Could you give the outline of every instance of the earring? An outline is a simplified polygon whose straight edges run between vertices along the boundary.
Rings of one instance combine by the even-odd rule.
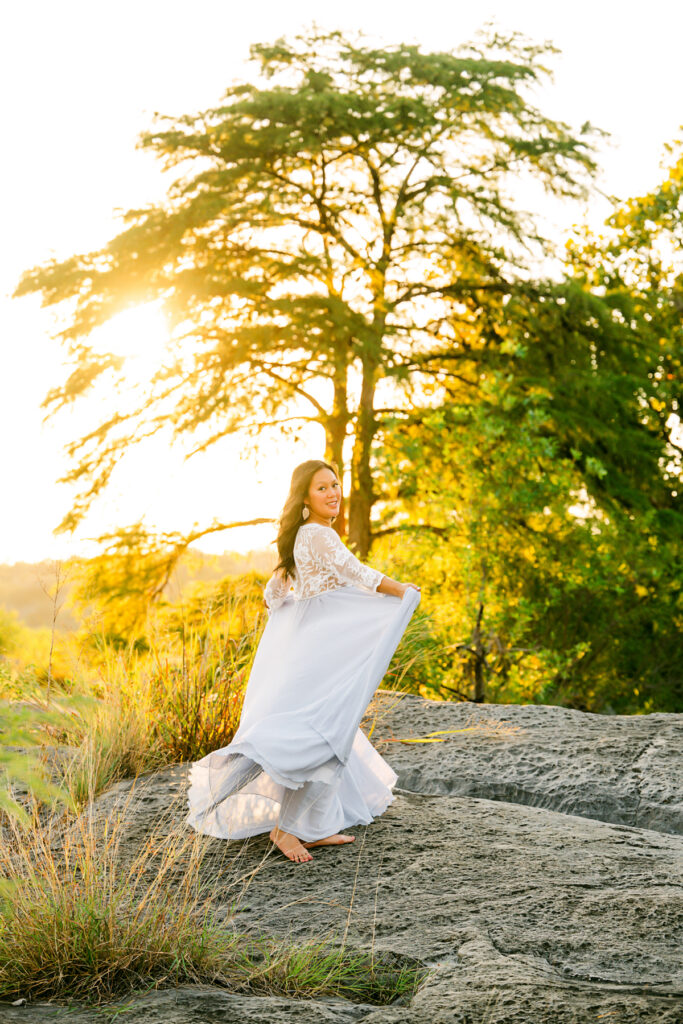
[[[308,508],[304,503],[302,510],[302,517],[305,521],[309,516],[310,512]]]

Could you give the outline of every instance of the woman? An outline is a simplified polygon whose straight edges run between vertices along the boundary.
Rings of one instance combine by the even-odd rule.
[[[263,592],[269,616],[252,664],[239,727],[231,743],[193,764],[190,775],[188,823],[200,832],[225,839],[238,839],[265,832],[286,857],[299,864],[311,860],[310,847],[345,844],[356,838],[340,832],[354,824],[368,824],[391,803],[397,776],[359,729],[360,721],[422,596],[417,585],[401,583],[358,561],[331,527],[340,510],[341,487],[334,464],[311,459],[296,467],[281,517],[277,541],[280,561]]]

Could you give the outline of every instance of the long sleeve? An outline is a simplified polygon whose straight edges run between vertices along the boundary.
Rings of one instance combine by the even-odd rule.
[[[363,587],[375,591],[383,578],[384,574],[377,570],[360,562],[344,544],[333,529],[318,529],[311,538],[311,552],[316,562],[321,568],[333,571],[344,582]]]
[[[279,572],[273,574],[267,583],[264,589],[264,598],[270,612],[282,604],[290,590],[292,581],[288,574],[285,580]]]

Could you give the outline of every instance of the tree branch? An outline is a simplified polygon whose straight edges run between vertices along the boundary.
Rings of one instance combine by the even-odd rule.
[[[286,380],[282,377],[274,372],[269,368],[262,365],[261,367],[262,371],[277,380],[305,398],[308,399],[321,416],[327,417],[328,413],[324,408],[314,397],[310,395],[295,383]]]
[[[449,535],[450,527],[440,527],[429,524],[403,524],[371,532],[371,540],[392,534],[410,531],[427,531],[445,537]]]
[[[266,427],[277,426],[282,424],[299,420],[305,422],[320,423],[319,418],[300,415],[269,421],[263,421],[256,424],[244,424],[234,428],[219,432],[188,453],[186,459],[207,449],[212,445],[216,443],[224,437],[240,432],[248,432],[255,429],[257,433]]]

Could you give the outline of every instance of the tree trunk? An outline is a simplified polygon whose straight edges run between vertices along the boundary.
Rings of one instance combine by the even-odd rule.
[[[473,702],[477,702],[481,703],[485,702],[485,666],[483,653],[478,649],[475,656],[474,671],[474,689]]]
[[[336,464],[342,486],[344,473],[343,450],[349,416],[347,402],[347,371],[346,366],[337,365],[335,369],[333,407],[332,415],[327,422],[325,460]],[[343,496],[339,514],[333,525],[340,538],[346,534],[346,500]]]
[[[349,546],[361,560],[367,559],[370,547],[370,516],[374,499],[370,459],[372,443],[375,433],[374,402],[376,365],[374,360],[364,358],[361,394],[352,457],[352,479],[350,499],[348,537]]]
[[[484,611],[484,594],[487,575],[487,568],[485,564],[482,569],[479,606],[472,639],[472,647],[474,651],[474,702],[484,702],[486,694],[486,651],[482,636],[482,623]]]

